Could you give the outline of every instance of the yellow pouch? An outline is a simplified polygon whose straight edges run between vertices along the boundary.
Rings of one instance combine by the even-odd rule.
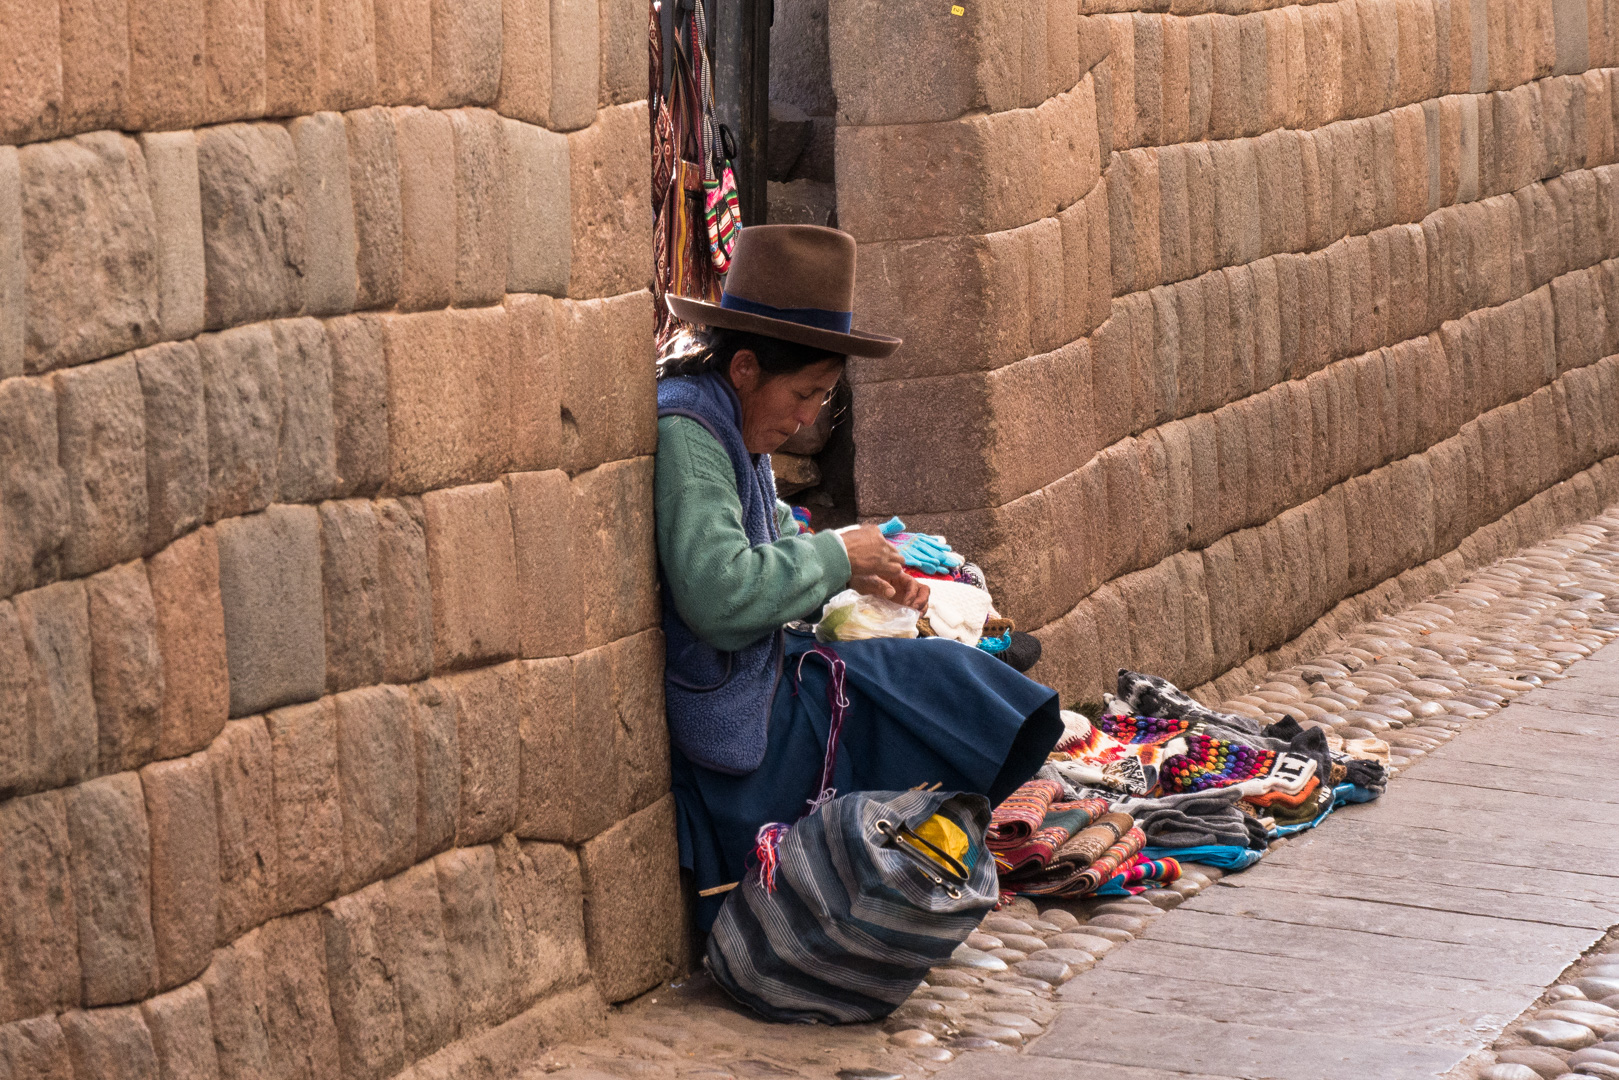
[[[967,866],[966,858],[970,845],[969,837],[956,823],[943,815],[935,814],[914,830],[917,836],[947,854],[963,867]],[[936,865],[954,874],[954,869],[946,864],[926,845],[904,838],[907,844],[924,855]]]

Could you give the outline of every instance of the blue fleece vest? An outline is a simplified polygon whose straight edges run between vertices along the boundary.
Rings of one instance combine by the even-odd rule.
[[[665,690],[670,739],[692,762],[725,774],[744,775],[758,769],[766,754],[768,724],[781,665],[783,637],[780,629],[733,653],[722,652],[701,639],[677,613],[667,581],[669,569],[659,565],[663,608],[662,623],[666,641]],[[767,544],[780,538],[775,515],[776,495],[769,455],[750,455],[743,442],[739,399],[723,376],[711,374],[665,378],[658,383],[658,416],[684,416],[700,422],[724,448],[733,465],[745,532],[751,545]]]

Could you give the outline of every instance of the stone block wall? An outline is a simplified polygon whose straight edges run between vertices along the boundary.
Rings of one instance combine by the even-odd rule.
[[[664,979],[686,960],[662,707],[650,492],[654,439],[644,3],[577,0],[25,0],[0,5],[0,779],[0,1076],[73,1079],[503,1077],[545,1044],[596,1030],[606,1007]]]
[[[1034,673],[1075,701],[1098,700],[1118,666],[1135,666],[1223,696],[1346,624],[1428,593],[1462,570],[1619,499],[1619,9],[1607,0],[1341,0],[1292,6],[1258,0],[1063,0],[950,8],[917,0],[829,0],[830,73],[836,100],[837,217],[860,240],[859,322],[907,338],[894,358],[853,363],[855,470],[861,516],[943,533],[980,560],[1004,612],[1043,638],[1046,656]]]

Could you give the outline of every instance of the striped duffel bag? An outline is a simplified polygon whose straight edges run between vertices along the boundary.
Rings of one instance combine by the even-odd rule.
[[[911,995],[931,967],[946,961],[998,900],[998,873],[983,840],[991,818],[988,800],[978,794],[919,791],[855,793],[830,799],[760,847],[761,863],[728,895],[708,940],[706,962],[715,979],[729,994],[769,1020],[835,1024],[884,1018]]]

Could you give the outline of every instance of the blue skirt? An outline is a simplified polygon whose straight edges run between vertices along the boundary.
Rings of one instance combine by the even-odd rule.
[[[1037,772],[1063,731],[1056,692],[1023,676],[988,653],[942,638],[847,641],[832,645],[845,664],[848,706],[834,772],[836,791],[906,790],[923,784],[983,794],[995,805]],[[676,799],[680,859],[699,891],[742,880],[760,827],[771,822],[795,823],[817,794],[829,729],[828,666],[819,658],[802,659],[816,645],[811,635],[790,631],[786,635],[785,664],[774,698],[764,763],[750,775],[732,776],[705,769],[672,748],[672,786]],[[698,899],[696,917],[700,930],[708,931],[724,899],[724,894]]]

